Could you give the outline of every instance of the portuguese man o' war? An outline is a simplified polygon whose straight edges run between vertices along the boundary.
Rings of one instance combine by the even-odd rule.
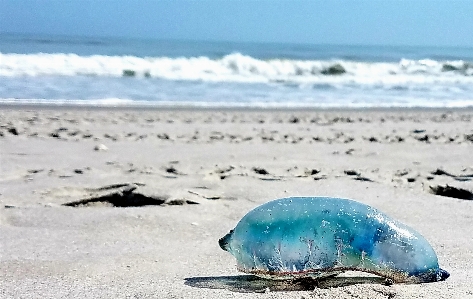
[[[348,199],[325,197],[291,197],[271,201],[252,210],[241,219],[235,228],[219,240],[220,247],[233,255],[236,259],[239,271],[274,279],[289,279],[301,277],[321,278],[335,275],[348,271],[361,271],[378,275],[399,283],[420,283],[446,280],[450,274],[439,267],[436,253],[424,237],[411,228],[391,218],[373,207]]]

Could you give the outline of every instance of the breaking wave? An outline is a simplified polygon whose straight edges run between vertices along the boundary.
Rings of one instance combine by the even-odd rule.
[[[111,56],[102,55],[82,56],[74,54],[47,54],[43,53],[33,54],[0,54],[0,76],[89,76],[122,77],[146,77],[170,80],[193,80],[209,82],[219,82],[276,83],[333,85],[340,84],[353,84],[370,85],[377,84],[394,86],[407,84],[466,83],[473,83],[473,63],[461,60],[449,61],[440,61],[428,59],[418,60],[403,59],[398,62],[361,62],[345,60],[324,60],[258,59],[238,53],[230,54],[218,59],[212,59],[208,57],[183,57],[179,58],[159,57]]]

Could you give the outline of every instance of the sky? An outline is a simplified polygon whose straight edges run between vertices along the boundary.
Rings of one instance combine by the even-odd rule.
[[[193,0],[0,0],[0,33],[19,33],[76,36],[149,38],[155,39],[205,40],[218,41],[322,44],[399,45],[444,46],[456,46],[473,47],[473,0],[313,0],[309,1],[291,0]]]

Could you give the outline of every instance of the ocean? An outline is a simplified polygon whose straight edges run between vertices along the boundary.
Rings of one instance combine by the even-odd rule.
[[[383,46],[241,43],[225,42],[156,40],[0,34],[0,104],[120,106],[250,107],[266,108],[395,107],[464,107],[473,106],[473,48],[445,47]]]

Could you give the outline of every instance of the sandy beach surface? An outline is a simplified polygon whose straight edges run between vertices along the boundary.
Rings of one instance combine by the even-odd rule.
[[[293,111],[92,108],[26,107],[2,106],[0,110],[0,298],[473,298],[473,114],[473,109],[321,110]],[[313,285],[269,281],[238,273],[234,257],[219,248],[218,242],[249,210],[272,199],[301,195],[344,197],[372,205],[422,233],[437,252],[440,266],[450,272],[450,278],[442,282],[416,285],[398,284],[386,286],[381,281],[360,273],[348,273],[345,278],[336,277]]]

